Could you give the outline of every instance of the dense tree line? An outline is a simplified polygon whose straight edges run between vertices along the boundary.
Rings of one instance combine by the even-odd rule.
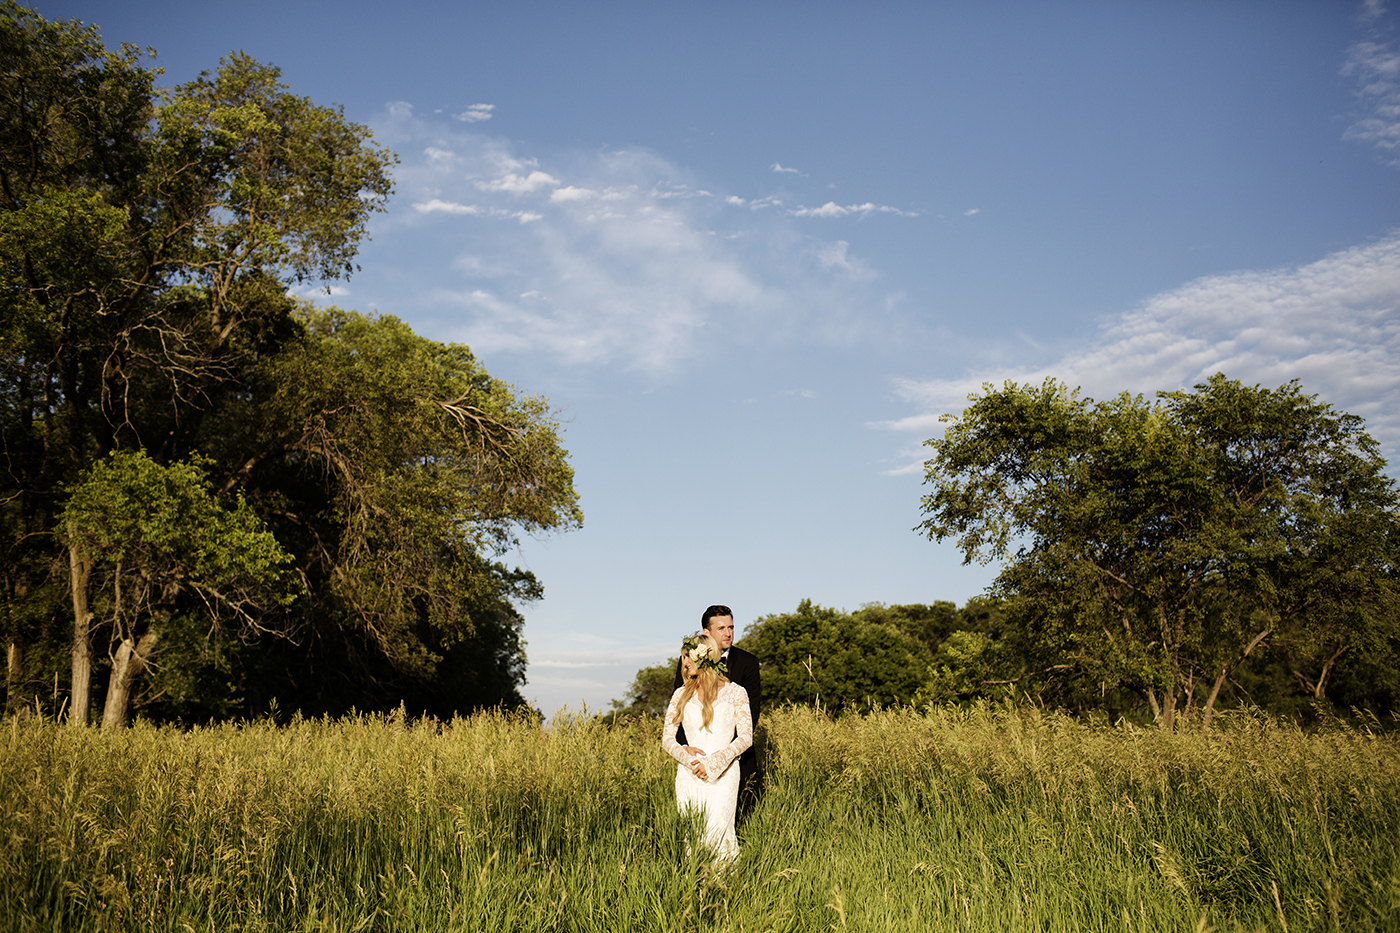
[[[758,618],[739,642],[762,661],[765,698],[837,709],[1020,697],[1050,706],[1155,721],[1170,729],[1182,714],[1207,722],[1220,708],[1250,706],[1304,718],[1363,709],[1379,715],[1400,710],[1400,494],[1362,420],[1305,394],[1296,381],[1270,390],[1217,375],[1189,391],[1163,392],[1152,402],[1127,394],[1099,403],[1051,379],[1039,386],[987,386],[931,445],[921,530],[934,540],[953,539],[967,560],[1001,561],[1003,570],[987,594],[959,609],[949,602],[902,606],[867,605],[851,613],[802,602],[795,611]],[[669,697],[670,665],[641,670],[620,710],[651,713]]]
[[[869,605],[850,613],[802,602],[795,611],[758,618],[739,643],[762,661],[765,698],[841,709],[1020,696],[1063,708],[1135,716],[1172,728],[1182,713],[1206,722],[1222,707],[1247,705],[1304,717],[1363,708],[1379,715],[1400,709],[1400,493],[1363,421],[1304,393],[1297,381],[1269,390],[1216,375],[1189,391],[1161,392],[1154,403],[1129,394],[1098,403],[1051,379],[1039,386],[988,386],[931,446],[921,530],[934,540],[953,539],[967,560],[1004,562],[990,593],[959,610],[950,603],[904,606]],[[669,665],[641,670],[620,710],[651,713],[669,697]]]
[[[998,603],[976,598],[960,609],[952,601],[892,606],[874,602],[850,612],[801,601],[795,611],[762,616],[746,628],[736,643],[761,659],[765,703],[814,703],[830,709],[868,710],[875,707],[1006,694],[1006,682],[993,683],[1005,665],[988,666],[1005,653],[1009,637]],[[622,700],[613,700],[614,714],[661,715],[671,696],[676,660],[672,658],[661,664],[641,669]],[[977,663],[963,664],[970,644],[978,647]]]
[[[1120,689],[1141,697],[1159,722],[1171,729],[1177,710],[1198,708],[1207,721],[1223,698],[1281,708],[1298,699],[1393,709],[1396,649],[1400,639],[1400,499],[1378,448],[1360,420],[1304,393],[1296,381],[1272,390],[1215,375],[1190,391],[1163,392],[1152,402],[1127,394],[1097,403],[1050,379],[1040,386],[988,386],[931,446],[923,529],[933,539],[953,538],[966,559],[1005,561],[993,590],[1022,638],[1063,672],[1042,688],[1066,703]],[[1292,689],[1260,674],[1272,666],[1286,672]]]
[[[986,597],[971,599],[961,608],[949,601],[902,605],[868,604],[852,611],[820,606],[803,599],[794,611],[761,616],[736,643],[760,657],[766,702],[818,705],[833,712],[865,711],[878,706],[941,704],[1013,699],[1117,719],[1125,716],[1144,723],[1157,719],[1140,686],[1094,679],[1093,669],[1076,662],[1072,655],[1051,650],[1037,635],[1036,621],[1017,615],[1015,602]],[[1289,638],[1260,643],[1232,672],[1217,696],[1216,708],[1254,707],[1303,719],[1364,709],[1381,716],[1400,709],[1400,639],[1393,634],[1371,651],[1342,653],[1331,666],[1323,695],[1302,671],[1314,659]],[[611,715],[661,716],[671,697],[676,658],[639,670],[622,698],[613,701]],[[1180,712],[1200,714],[1203,697],[1196,693]]]
[[[538,580],[499,561],[518,533],[571,527],[581,520],[569,465],[546,401],[514,393],[483,370],[466,347],[426,340],[392,317],[313,307],[288,296],[291,285],[349,276],[369,218],[390,195],[393,156],[339,111],[290,94],[275,69],[237,53],[188,84],[164,90],[136,48],[108,50],[93,26],[48,21],[11,1],[0,7],[0,523],[9,709],[40,703],[84,723],[103,693],[103,722],[118,726],[132,707],[151,717],[196,720],[282,708],[317,713],[398,705],[441,715],[486,704],[519,704],[525,666],[518,602],[540,596]]]

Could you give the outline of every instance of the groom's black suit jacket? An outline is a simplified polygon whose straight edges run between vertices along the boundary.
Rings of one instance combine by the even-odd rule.
[[[729,680],[744,688],[748,694],[753,724],[758,725],[762,696],[759,662],[755,655],[735,646],[731,646],[725,659]],[[741,776],[746,782],[756,769],[756,749],[752,746],[739,757]],[[676,669],[673,689],[682,686],[681,666],[678,660]],[[681,745],[687,744],[682,726],[678,731],[677,740]]]

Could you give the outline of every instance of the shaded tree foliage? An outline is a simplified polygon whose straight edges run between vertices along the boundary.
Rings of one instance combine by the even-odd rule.
[[[1155,405],[1128,394],[1098,404],[1050,379],[1042,386],[987,388],[937,440],[925,480],[935,488],[925,499],[923,531],[932,539],[954,538],[967,560],[1006,560],[994,589],[1033,646],[1086,688],[1140,690],[1160,722],[1171,728],[1177,708],[1200,706],[1208,717],[1232,675],[1264,649],[1285,649],[1298,682],[1319,701],[1339,660],[1349,654],[1374,656],[1396,641],[1397,500],[1394,483],[1362,421],[1305,395],[1295,381],[1272,391],[1216,376],[1188,392],[1160,393]]]
[[[501,702],[519,706],[525,669],[520,617],[512,603],[542,596],[537,579],[494,558],[514,545],[518,533],[573,527],[582,520],[556,424],[544,399],[515,393],[485,372],[466,347],[423,339],[397,319],[306,307],[296,315],[305,332],[255,371],[247,404],[226,406],[211,423],[206,447],[228,465],[228,487],[240,487],[296,555],[310,588],[299,643],[272,649],[282,671],[261,670],[311,709],[377,706],[400,699],[422,711],[439,713]]]
[[[88,630],[99,627],[110,633],[113,660],[103,717],[104,728],[124,726],[131,689],[150,662],[159,642],[172,634],[172,622],[177,615],[192,617],[210,633],[225,627],[248,636],[267,630],[273,609],[290,601],[295,592],[292,576],[286,571],[290,558],[240,497],[232,510],[217,501],[198,462],[160,466],[140,451],[117,451],[91,465],[68,498],[59,519],[60,534],[77,568],[75,598],[91,600],[80,610],[79,620]]]
[[[794,612],[773,614],[756,619],[737,643],[757,656],[761,663],[765,702],[815,704],[834,710],[862,710],[905,703],[959,700],[1006,693],[1002,686],[1028,669],[1015,640],[1008,638],[1003,616],[996,601],[977,598],[960,609],[952,602],[888,605],[874,601],[849,612],[802,601]],[[613,700],[614,713],[660,715],[670,698],[675,666],[674,658],[666,664],[640,669],[624,700]],[[999,663],[974,668],[959,664],[968,652],[960,646],[970,637]],[[959,666],[953,683],[944,669],[951,663]]]
[[[0,375],[0,521],[10,704],[66,662],[73,722],[86,721],[92,679],[101,680],[118,657],[89,657],[88,638],[122,644],[110,619],[85,629],[84,618],[100,596],[82,555],[65,546],[58,519],[81,475],[113,452],[143,452],[159,468],[174,469],[197,453],[223,502],[242,498],[291,556],[306,595],[288,608],[269,606],[250,641],[200,638],[188,613],[163,615],[159,651],[181,651],[188,664],[151,667],[146,712],[195,719],[278,702],[329,711],[394,705],[411,695],[423,710],[445,711],[496,702],[518,703],[524,660],[516,601],[541,594],[535,578],[498,562],[516,534],[568,527],[580,520],[571,474],[545,402],[513,393],[482,371],[466,348],[423,341],[394,319],[302,308],[287,296],[290,284],[348,275],[371,214],[386,204],[395,155],[374,145],[368,129],[285,89],[277,69],[236,53],[192,82],[159,93],[138,49],[107,50],[94,26],[49,21],[7,0],[0,2]]]
[[[901,614],[881,606],[870,618],[819,606],[804,598],[794,612],[763,616],[747,627],[740,645],[760,658],[765,702],[820,703],[823,707],[861,709],[890,705],[911,700],[921,683],[930,657],[930,649],[893,620]]]

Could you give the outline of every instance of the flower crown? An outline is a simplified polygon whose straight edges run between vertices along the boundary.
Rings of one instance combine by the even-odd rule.
[[[728,672],[726,663],[720,657],[711,654],[709,647],[700,643],[699,639],[702,633],[697,633],[686,637],[682,643],[683,656],[689,657],[699,670],[711,669],[727,677]]]

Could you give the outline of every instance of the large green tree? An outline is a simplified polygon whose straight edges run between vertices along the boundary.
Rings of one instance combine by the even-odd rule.
[[[152,72],[134,47],[106,50],[95,27],[47,20],[10,1],[0,6],[0,298],[0,379],[3,383],[5,549],[12,643],[26,635],[17,623],[38,613],[26,605],[62,567],[52,532],[62,490],[92,460],[116,449],[147,448],[167,462],[185,455],[202,416],[288,314],[282,294],[289,280],[334,277],[348,271],[370,215],[389,194],[392,155],[372,146],[368,129],[345,121],[339,111],[287,94],[276,69],[234,54],[218,70],[158,97]],[[74,590],[73,717],[79,723],[87,717],[90,664],[80,606],[87,598]],[[69,589],[81,585],[78,556],[69,553]]]
[[[542,595],[536,578],[499,562],[520,535],[574,527],[583,519],[556,423],[545,399],[516,392],[487,373],[465,346],[422,339],[398,319],[303,307],[296,315],[302,334],[256,369],[245,402],[227,405],[206,422],[205,448],[226,465],[226,488],[242,488],[296,555],[312,589],[301,617],[304,639],[286,649],[345,686],[340,704],[323,691],[302,691],[320,708],[373,705],[383,690],[413,692],[420,709],[439,712],[501,702],[517,705],[525,667],[519,616],[511,603]]]
[[[994,589],[1040,649],[1107,689],[1122,685],[1140,689],[1160,721],[1170,729],[1180,704],[1203,706],[1207,720],[1230,673],[1267,642],[1289,642],[1318,699],[1337,657],[1394,639],[1397,607],[1397,495],[1375,443],[1359,418],[1336,411],[1292,382],[1272,391],[1216,375],[1190,392],[1161,393],[1154,404],[1128,394],[1097,403],[1050,379],[1040,386],[990,386],[934,441],[925,480],[935,488],[923,501],[923,531],[932,539],[954,538],[967,560],[1005,560]]]
[[[170,634],[172,622],[180,614],[197,618],[208,635],[223,627],[250,636],[283,618],[270,610],[293,597],[295,576],[288,573],[290,558],[241,497],[230,510],[213,495],[200,464],[181,462],[162,467],[141,451],[117,451],[93,464],[68,498],[59,519],[60,533],[75,560],[75,599],[83,600],[78,621],[91,629],[94,617],[106,624],[115,647],[103,715],[104,729],[124,726],[133,685],[149,665],[159,642]]]
[[[275,69],[237,53],[192,82],[162,91],[138,49],[107,50],[94,26],[47,20],[9,0],[0,0],[0,452],[0,526],[11,703],[33,677],[22,663],[71,664],[72,721],[87,721],[91,682],[117,661],[125,636],[92,609],[101,598],[90,553],[59,517],[86,470],[115,451],[140,451],[164,469],[200,454],[219,497],[244,500],[292,557],[306,594],[243,642],[225,640],[212,652],[180,611],[160,622],[159,651],[183,650],[192,664],[149,666],[147,710],[180,695],[168,715],[214,716],[238,707],[235,692],[257,707],[279,697],[328,711],[396,703],[409,694],[424,710],[447,711],[493,702],[518,702],[524,662],[518,601],[539,596],[538,581],[499,562],[517,535],[570,526],[580,519],[570,471],[546,402],[503,386],[483,371],[466,348],[422,340],[397,320],[304,308],[287,296],[294,282],[326,282],[350,273],[370,216],[385,205],[394,157],[339,111],[289,93]],[[225,696],[200,698],[168,680],[175,668],[207,670]],[[66,650],[53,642],[63,612],[71,638]]]
[[[827,708],[867,709],[911,701],[922,682],[931,656],[931,649],[894,620],[902,607],[878,607],[872,618],[817,605],[804,598],[794,612],[766,615],[747,627],[739,645],[757,656],[761,662],[765,703],[818,703]]]

